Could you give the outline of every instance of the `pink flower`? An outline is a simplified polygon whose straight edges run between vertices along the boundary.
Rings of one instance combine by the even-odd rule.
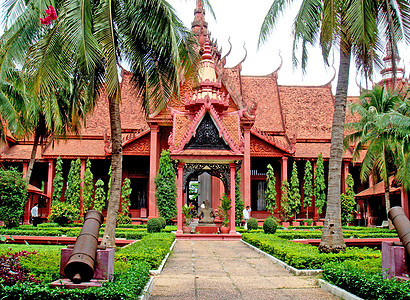
[[[41,24],[46,25],[50,24],[51,22],[52,21],[57,19],[57,15],[54,7],[50,5],[49,8],[50,9],[45,9],[45,13],[48,15],[44,18],[39,18]]]

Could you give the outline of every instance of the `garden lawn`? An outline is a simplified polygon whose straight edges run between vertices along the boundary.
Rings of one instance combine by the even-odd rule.
[[[32,252],[35,247],[37,253],[20,258],[21,267],[30,268],[30,272],[44,281],[41,283],[22,283],[9,286],[0,282],[0,291],[1,299],[117,299],[135,299],[141,294],[143,289],[149,278],[149,270],[158,267],[161,262],[167,253],[175,238],[174,234],[164,233],[155,233],[144,236],[141,241],[135,243],[125,248],[116,249],[115,258],[115,273],[113,281],[104,283],[102,288],[90,288],[82,290],[75,289],[71,290],[56,288],[49,288],[48,283],[59,276],[60,253],[61,246],[39,246],[2,244],[0,248],[1,253],[24,251]]]

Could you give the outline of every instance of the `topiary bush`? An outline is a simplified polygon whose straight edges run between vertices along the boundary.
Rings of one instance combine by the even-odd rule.
[[[165,218],[161,217],[157,218],[160,220],[162,225],[162,229],[164,229],[166,226],[166,222]]]
[[[13,227],[18,226],[21,217],[22,217],[24,210],[24,206],[27,200],[28,195],[27,192],[27,184],[21,173],[14,169],[6,170],[0,170],[0,219],[3,220],[6,227]]]
[[[250,218],[248,221],[247,226],[248,224],[248,230],[254,230],[258,229],[258,222],[256,218]]]
[[[76,220],[79,218],[80,212],[79,208],[74,206],[74,205],[64,202],[55,202],[51,208],[48,218],[49,221],[57,223],[61,225],[67,224],[73,222],[71,221]]]
[[[147,229],[148,233],[153,233],[160,232],[163,227],[162,226],[162,222],[157,218],[152,218],[154,219],[149,219],[147,223]]]
[[[277,228],[277,222],[272,218],[266,218],[263,224],[263,229],[266,234],[274,234],[276,232]]]

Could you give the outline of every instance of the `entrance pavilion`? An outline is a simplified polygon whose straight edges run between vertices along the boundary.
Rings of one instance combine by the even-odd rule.
[[[230,97],[228,92],[224,90],[221,80],[217,76],[208,37],[206,37],[199,74],[198,82],[191,93],[186,95],[184,111],[171,108],[173,129],[168,140],[172,159],[177,160],[177,186],[178,190],[177,201],[177,238],[183,238],[182,227],[183,221],[182,208],[188,197],[187,192],[189,181],[192,175],[198,176],[204,172],[223,181],[224,191],[231,201],[230,226],[229,236],[241,236],[235,232],[235,174],[240,169],[244,155],[244,139],[241,128],[243,123],[252,123],[253,118],[248,113],[246,117],[244,112],[230,106]]]

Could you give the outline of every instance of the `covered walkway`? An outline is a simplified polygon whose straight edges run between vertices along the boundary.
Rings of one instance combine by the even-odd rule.
[[[332,300],[337,298],[322,290],[316,285],[314,277],[302,276],[293,276],[270,260],[254,251],[240,241],[184,241],[178,240],[172,253],[162,273],[155,280],[154,286],[150,299],[263,299],[311,299]]]

